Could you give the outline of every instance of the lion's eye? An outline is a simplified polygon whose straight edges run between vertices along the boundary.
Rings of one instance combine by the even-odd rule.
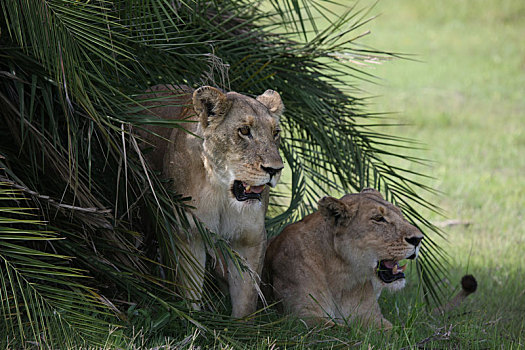
[[[249,127],[247,126],[241,126],[243,127],[239,128],[239,133],[244,136],[249,136],[251,135],[251,131]]]
[[[387,221],[382,215],[378,215],[373,217],[372,216],[372,220],[376,222],[387,222]]]

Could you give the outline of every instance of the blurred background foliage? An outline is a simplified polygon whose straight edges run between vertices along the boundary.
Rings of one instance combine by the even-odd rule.
[[[274,194],[267,225],[270,236],[314,210],[318,198],[326,194],[339,195],[373,186],[404,210],[406,216],[425,231],[437,229],[416,210],[414,205],[436,211],[435,207],[421,197],[421,191],[433,191],[422,181],[423,175],[384,159],[400,158],[412,162],[425,162],[405,152],[419,145],[381,130],[388,123],[381,114],[366,111],[366,98],[358,86],[363,80],[374,80],[365,67],[397,56],[358,45],[370,17],[366,8],[335,6],[328,1],[226,1],[144,0],[98,1],[55,0],[37,1],[8,0],[1,2],[0,39],[0,245],[0,294],[1,332],[7,335],[6,345],[13,347],[73,347],[88,344],[99,346],[128,337],[174,336],[189,344],[199,334],[210,334],[216,343],[239,344],[256,329],[264,335],[275,331],[276,324],[257,320],[245,327],[216,313],[229,314],[222,298],[211,291],[207,311],[192,314],[175,291],[180,259],[191,259],[187,252],[178,250],[176,231],[184,230],[185,199],[170,191],[145,162],[135,131],[148,124],[160,123],[143,112],[140,95],[151,85],[167,83],[193,86],[210,85],[254,96],[270,88],[280,92],[284,102],[282,154],[287,163],[286,175]],[[429,238],[416,269],[423,282],[420,297],[439,299],[438,280],[446,268],[442,250]],[[236,259],[227,242],[219,242],[219,249]],[[180,122],[171,121],[165,127],[185,128]],[[234,333],[213,331],[220,327],[237,329]],[[293,336],[283,331],[280,337],[294,343]],[[213,243],[213,233],[202,230]]]

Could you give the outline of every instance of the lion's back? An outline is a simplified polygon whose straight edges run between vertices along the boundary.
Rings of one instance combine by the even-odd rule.
[[[137,134],[148,144],[143,149],[154,148],[146,153],[149,162],[156,171],[162,171],[164,166],[164,157],[168,149],[169,141],[173,142],[173,134],[179,132],[179,128],[174,128],[173,122],[170,127],[170,121],[178,121],[183,120],[196,121],[191,104],[193,89],[185,85],[177,85],[161,84],[153,86],[147,90],[145,94],[140,97],[141,105],[147,108],[137,114],[142,118],[147,119],[150,124],[144,124],[144,130],[138,129]],[[193,131],[196,123],[183,123],[182,127],[188,131]]]

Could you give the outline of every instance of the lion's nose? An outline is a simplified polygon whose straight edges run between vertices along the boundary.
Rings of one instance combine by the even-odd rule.
[[[423,239],[425,237],[421,236],[412,236],[414,237],[405,238],[405,239],[408,243],[417,247]]]
[[[265,171],[272,177],[284,168],[285,167],[276,168],[270,167],[266,167],[261,165],[261,168]]]

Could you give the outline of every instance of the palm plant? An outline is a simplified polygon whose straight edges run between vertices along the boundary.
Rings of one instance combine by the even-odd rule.
[[[194,86],[208,84],[254,96],[270,87],[281,93],[287,110],[282,119],[283,139],[281,150],[288,163],[290,182],[281,186],[275,195],[267,225],[270,236],[278,233],[287,224],[310,212],[321,195],[328,192],[347,192],[369,186],[380,189],[388,199],[399,205],[414,223],[434,229],[414,208],[414,203],[435,209],[420,196],[419,190],[432,191],[417,181],[417,176],[382,161],[384,155],[402,157],[402,147],[412,147],[411,141],[378,132],[381,116],[368,114],[355,82],[370,77],[353,64],[393,56],[387,53],[364,49],[356,44],[361,26],[367,22],[367,13],[353,8],[335,17],[323,1],[272,1],[264,7],[254,0],[208,1],[126,0],[108,1],[45,0],[41,1],[3,0],[0,25],[0,113],[0,182],[0,265],[0,308],[5,320],[0,326],[13,346],[58,347],[66,341],[71,346],[104,342],[111,326],[146,325],[147,313],[155,310],[155,321],[148,321],[148,329],[161,331],[167,323],[181,325],[178,331],[186,335],[186,321],[204,332],[214,325],[230,324],[213,314],[189,312],[174,292],[175,273],[181,273],[179,259],[191,259],[189,253],[178,249],[176,230],[184,230],[185,199],[169,191],[146,163],[134,130],[158,122],[143,112],[143,93],[151,84],[178,83]],[[438,262],[444,255],[430,239],[417,266],[427,295],[438,299],[440,291],[433,286],[444,268]],[[219,249],[232,260],[237,258],[226,242],[211,243],[213,233],[202,230],[212,249]],[[242,331],[233,337],[219,336],[221,343],[242,340]],[[184,123],[164,122],[165,127],[184,128]],[[316,14],[329,23],[321,31]],[[126,327],[110,334],[127,334]],[[212,300],[210,308],[219,305]]]

